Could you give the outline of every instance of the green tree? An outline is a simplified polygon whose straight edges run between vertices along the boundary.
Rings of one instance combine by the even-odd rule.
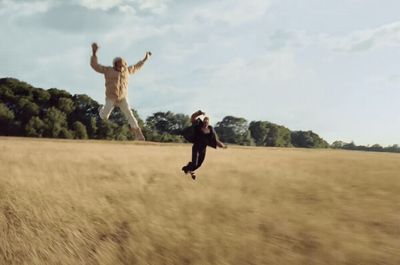
[[[178,113],[178,114],[168,111],[166,112],[157,112],[147,118],[145,125],[143,128],[143,132],[145,136],[149,141],[166,142],[183,142],[183,138],[180,135],[183,129],[191,125],[190,119],[188,115]]]
[[[46,125],[45,124],[39,117],[35,116],[33,117],[32,117],[26,125],[25,128],[26,135],[32,137],[42,137],[46,129]]]
[[[292,146],[291,143],[291,132],[288,128],[272,123],[265,121],[252,121],[249,126],[249,128],[251,135],[255,142],[259,146],[269,146],[284,147],[288,147]]]
[[[23,97],[18,100],[17,105],[16,107],[18,111],[17,114],[20,120],[24,123],[30,120],[30,118],[39,114],[40,110],[39,106],[25,97]]]
[[[266,142],[267,135],[269,130],[267,122],[259,121],[252,121],[249,126],[249,130],[251,134],[251,136],[254,140],[255,144],[258,146],[265,146]]]
[[[342,141],[334,141],[331,145],[330,147],[334,149],[342,149],[343,147],[346,143]]]
[[[71,132],[68,128],[62,127],[58,135],[58,138],[69,139],[74,139],[74,135],[73,132]]]
[[[39,104],[47,104],[51,97],[50,93],[49,92],[45,90],[40,88],[37,88],[33,90],[33,100]]]
[[[232,116],[225,116],[222,121],[216,124],[215,129],[220,139],[224,142],[242,145],[252,145],[253,143],[248,127],[247,120],[243,118],[240,118]]]
[[[34,99],[32,94],[34,89],[31,85],[13,78],[1,78],[0,81],[0,86],[5,86],[12,90],[12,94],[15,96],[28,98],[30,100]]]
[[[62,130],[62,129],[67,127],[67,125],[66,114],[54,107],[50,107],[47,111],[44,117],[44,122],[46,125],[46,129],[44,135],[44,136],[48,137],[55,138],[59,137]],[[64,135],[65,135],[69,134],[64,131]]]
[[[72,96],[71,94],[64,90],[61,90],[56,88],[52,88],[47,90],[48,91],[50,95],[49,104],[51,106],[57,106],[60,98],[71,98]]]
[[[72,113],[68,117],[70,124],[75,121],[79,121],[83,123],[87,129],[88,137],[92,139],[97,138],[97,123],[99,118],[98,113],[99,104],[88,96],[83,94],[84,95],[74,95],[72,98],[75,107]]]
[[[74,104],[73,100],[69,98],[62,97],[58,99],[58,101],[57,108],[59,109],[68,115],[74,110]]]
[[[150,130],[156,131],[160,134],[164,133],[177,135],[186,127],[190,126],[190,119],[188,115],[180,114],[175,114],[169,111],[165,112],[157,112],[150,116],[146,120],[146,124]]]
[[[375,144],[371,146],[370,149],[372,151],[378,152],[382,152],[384,150],[383,147],[378,144]]]
[[[292,142],[293,146],[297,147],[310,148],[328,148],[329,144],[324,140],[318,136],[318,135],[311,131],[293,131],[291,135]]]
[[[75,139],[87,139],[88,137],[87,131],[85,125],[79,121],[77,121],[73,123],[73,127]]]
[[[119,126],[113,122],[111,121],[105,120],[107,121],[99,120],[99,122],[97,126],[98,127],[97,134],[98,139],[104,139],[111,140],[116,138],[114,133],[115,131]]]
[[[13,102],[15,100],[15,96],[13,90],[9,87],[4,84],[2,85],[0,85],[0,101],[9,102]]]
[[[13,123],[15,116],[12,110],[9,109],[5,104],[1,103],[0,104],[0,134],[3,135],[9,135],[12,131],[13,127]]]

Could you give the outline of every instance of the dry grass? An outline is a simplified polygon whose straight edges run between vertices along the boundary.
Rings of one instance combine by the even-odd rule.
[[[231,147],[227,150],[209,150],[205,163],[198,173],[199,178],[194,182],[180,171],[190,156],[190,145],[135,144],[126,142],[66,141],[0,138],[0,264],[263,264],[380,264],[400,264],[400,154],[351,152],[347,151]]]

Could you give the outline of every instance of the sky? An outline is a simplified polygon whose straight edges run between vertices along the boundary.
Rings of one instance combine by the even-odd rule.
[[[378,143],[384,146],[400,143],[400,14],[400,1],[394,0],[201,0],[0,0],[0,77],[13,77],[31,84],[36,87],[65,89],[73,94],[86,94],[100,102],[104,102],[104,78],[90,68],[91,42],[99,43],[98,59],[101,64],[110,66],[114,57],[121,56],[132,65],[143,58],[146,51],[151,51],[153,55],[143,68],[130,78],[129,99],[131,105],[143,119],[157,111],[169,111],[188,114],[200,109],[208,113],[214,124],[227,115],[245,117],[249,121],[263,120],[283,125],[292,130],[312,130],[331,143],[336,140],[366,145]]]

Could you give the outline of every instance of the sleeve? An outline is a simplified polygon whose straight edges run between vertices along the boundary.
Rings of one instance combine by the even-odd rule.
[[[106,71],[106,68],[108,68],[104,66],[99,64],[97,58],[97,56],[91,56],[91,59],[90,64],[93,69],[97,72],[99,73],[103,73],[103,75]]]
[[[216,149],[218,144],[217,143],[218,137],[216,133],[214,128],[211,126],[210,125],[211,133],[210,141],[208,142],[208,146],[212,147],[212,148]]]
[[[138,62],[134,65],[129,66],[128,69],[130,74],[134,74],[137,71],[141,69],[141,68],[144,64],[144,63],[142,60]]]

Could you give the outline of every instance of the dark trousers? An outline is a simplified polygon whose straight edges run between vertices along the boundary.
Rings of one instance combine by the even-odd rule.
[[[187,167],[190,171],[194,171],[200,167],[203,162],[205,158],[206,152],[206,146],[194,144],[192,147],[192,160],[187,166]]]

